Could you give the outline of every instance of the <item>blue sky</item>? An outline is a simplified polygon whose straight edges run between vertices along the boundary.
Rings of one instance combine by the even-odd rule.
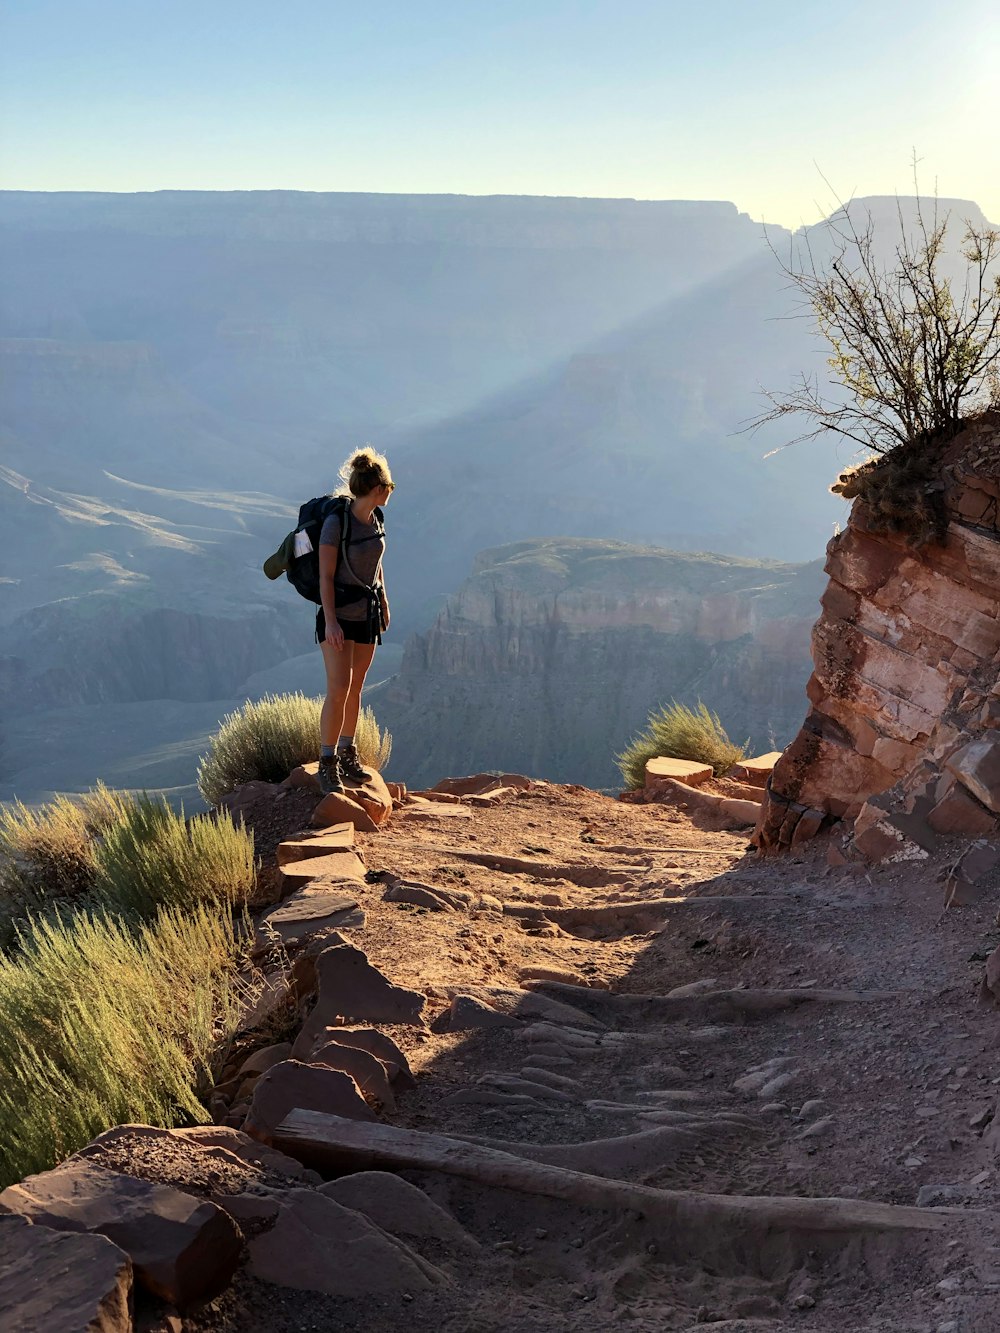
[[[0,12],[0,186],[37,190],[287,189],[580,195],[730,199],[753,216],[791,225],[814,220],[832,202],[816,163],[841,195],[909,192],[911,153],[920,155],[922,186],[950,197],[973,198],[1000,223],[1000,100],[994,92],[1000,10],[991,0],[844,0],[837,6],[785,0],[532,0],[350,0],[169,0],[7,0]]]

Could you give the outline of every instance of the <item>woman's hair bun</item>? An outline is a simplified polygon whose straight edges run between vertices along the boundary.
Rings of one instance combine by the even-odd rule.
[[[391,475],[388,463],[385,457],[369,445],[354,452],[340,468],[339,477],[342,488],[341,492],[357,496],[363,496],[379,486],[391,484]]]

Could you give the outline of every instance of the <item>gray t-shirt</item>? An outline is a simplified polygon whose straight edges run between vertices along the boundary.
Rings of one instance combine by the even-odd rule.
[[[350,570],[339,556],[335,578],[337,584],[354,585],[360,582],[371,586],[376,578],[385,547],[384,539],[376,525],[363,523],[352,513],[350,520],[350,536],[347,554]],[[338,597],[336,611],[338,620],[365,621],[368,614],[368,602],[364,598],[342,605]],[[320,544],[341,547],[341,515],[334,513],[325,520],[320,535]],[[357,577],[352,577],[351,569]]]

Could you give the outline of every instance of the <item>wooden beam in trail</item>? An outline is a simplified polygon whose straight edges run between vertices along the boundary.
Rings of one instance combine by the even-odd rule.
[[[559,1200],[573,1206],[608,1211],[652,1230],[675,1258],[694,1257],[727,1267],[744,1267],[749,1253],[760,1254],[779,1231],[802,1247],[840,1247],[858,1235],[940,1229],[948,1222],[948,1213],[855,1200],[765,1196],[745,1197],[662,1190],[526,1160],[512,1154],[438,1134],[417,1131],[379,1123],[364,1123],[314,1111],[295,1109],[288,1114],[274,1132],[274,1146],[306,1164],[339,1176],[369,1170],[424,1170],[461,1178],[488,1187]]]

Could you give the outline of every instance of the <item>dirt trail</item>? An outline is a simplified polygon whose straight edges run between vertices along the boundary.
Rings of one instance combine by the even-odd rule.
[[[943,913],[933,864],[874,872],[825,868],[819,846],[779,861],[748,858],[742,835],[703,832],[667,807],[622,804],[580,788],[539,786],[457,819],[449,808],[395,816],[381,834],[359,837],[371,881],[361,894],[368,924],[353,938],[395,983],[424,992],[432,1030],[391,1029],[419,1078],[385,1123],[500,1149],[524,1162],[687,1195],[671,1198],[669,1220],[624,1193],[557,1198],[427,1169],[404,1173],[461,1222],[480,1248],[439,1258],[453,1280],[445,1293],[359,1306],[244,1280],[190,1329],[520,1330],[681,1329],[984,1333],[1000,1326],[1000,1234],[993,1209],[1000,1150],[998,1015],[975,1000],[984,955],[1000,940],[994,901]],[[486,900],[476,911],[436,911],[382,900],[393,875]],[[436,1032],[457,993],[517,1017],[510,1027]],[[792,1200],[841,1200],[818,1226],[810,1204],[795,1221]],[[776,1200],[772,1217],[742,1203],[748,1196]],[[848,1201],[906,1206],[887,1212]]]

